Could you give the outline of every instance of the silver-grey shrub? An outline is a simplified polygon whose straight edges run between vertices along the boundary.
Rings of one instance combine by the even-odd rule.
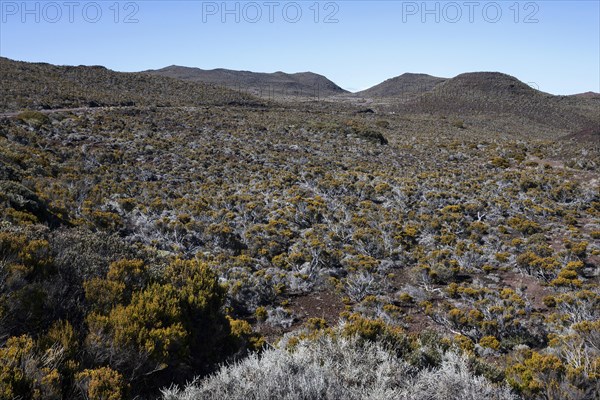
[[[216,400],[299,400],[326,399],[421,400],[512,400],[517,398],[507,388],[494,385],[485,378],[473,375],[469,370],[465,358],[453,352],[446,353],[440,367],[432,370],[416,370],[379,343],[365,343],[357,339],[324,336],[314,340],[303,340],[291,351],[284,348],[274,348],[266,350],[260,355],[253,355],[238,363],[222,367],[217,373],[203,380],[195,381],[183,389],[173,388],[163,390],[163,400],[193,400],[197,399]]]

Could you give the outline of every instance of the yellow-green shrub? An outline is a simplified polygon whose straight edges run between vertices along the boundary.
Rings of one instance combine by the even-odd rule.
[[[81,372],[76,375],[77,384],[85,398],[91,400],[119,400],[123,399],[125,392],[125,386],[123,376],[119,373],[108,367],[103,367],[96,369],[87,369]]]

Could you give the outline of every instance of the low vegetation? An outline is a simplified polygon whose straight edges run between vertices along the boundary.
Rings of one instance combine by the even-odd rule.
[[[188,107],[143,105],[52,112],[26,111],[0,117],[0,397],[53,399],[188,398],[276,398],[536,399],[596,400],[600,391],[600,286],[600,197],[598,177],[600,146],[595,142],[562,139],[569,132],[517,118],[501,132],[501,120],[478,115],[442,115],[391,112],[383,107],[368,112],[331,102],[257,106],[205,103]]]
[[[263,399],[351,399],[428,400],[461,398],[470,399],[488,398],[502,400],[516,399],[507,386],[494,385],[486,378],[472,372],[472,363],[468,358],[450,350],[446,351],[434,347],[425,349],[437,358],[435,368],[416,367],[397,355],[399,350],[379,342],[361,341],[356,337],[348,338],[332,336],[321,336],[312,340],[303,340],[295,344],[292,349],[276,348],[266,350],[259,356],[253,355],[236,364],[224,367],[207,379],[192,384],[181,390],[174,388],[163,390],[163,400],[220,399],[224,398],[241,400],[246,398]]]

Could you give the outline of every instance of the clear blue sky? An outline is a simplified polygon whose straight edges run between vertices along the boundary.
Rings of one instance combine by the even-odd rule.
[[[364,89],[405,72],[420,72],[443,77],[451,77],[463,72],[478,71],[499,71],[513,75],[525,82],[535,83],[541,90],[555,94],[571,94],[592,90],[600,93],[600,1],[458,1],[454,2],[390,1],[341,1],[333,2],[260,0],[255,2],[163,1],[85,1],[69,0],[26,2],[1,0],[0,55],[19,60],[74,65],[103,65],[118,71],[135,71],[159,68],[173,64],[212,69],[218,67],[266,72],[282,71],[289,72],[313,71],[325,75],[343,87],[352,91]]]

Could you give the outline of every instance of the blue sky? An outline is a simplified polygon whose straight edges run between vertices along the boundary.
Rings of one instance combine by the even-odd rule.
[[[463,72],[478,71],[498,71],[508,73],[547,92],[555,94],[571,94],[592,90],[600,93],[600,1],[438,1],[295,1],[159,1],[21,1],[0,0],[0,55],[19,60],[74,65],[103,65],[118,71],[135,71],[158,68],[174,64],[210,69],[223,68],[270,72],[278,71],[293,72],[311,71],[323,74],[345,88],[354,91],[364,89],[405,72],[420,72],[443,77],[451,77]]]

